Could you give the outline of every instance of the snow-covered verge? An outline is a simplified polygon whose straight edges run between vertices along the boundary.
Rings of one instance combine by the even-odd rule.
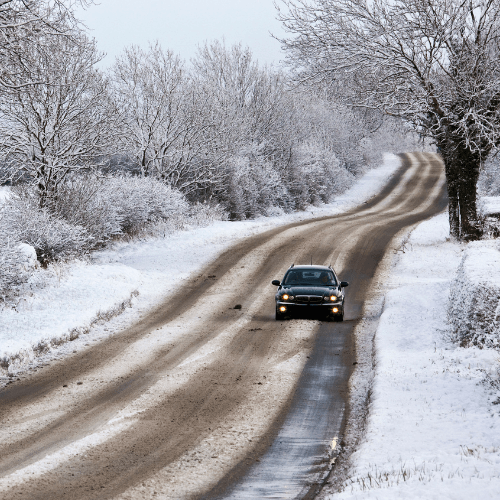
[[[29,280],[25,293],[14,308],[4,307],[0,312],[0,368],[12,374],[25,368],[27,363],[34,362],[40,354],[64,355],[65,350],[74,349],[88,341],[92,335],[81,336],[92,329],[95,339],[109,335],[134,321],[178,287],[193,273],[200,269],[237,240],[291,222],[344,212],[362,203],[378,193],[400,166],[399,156],[386,155],[381,166],[366,173],[354,186],[328,205],[314,206],[303,212],[236,222],[218,221],[206,227],[188,228],[162,237],[116,243],[111,248],[93,253],[90,261],[76,261],[52,264],[46,269],[38,269]],[[120,318],[109,323],[105,321],[119,314]],[[70,345],[60,345],[66,340],[73,340]]]
[[[405,252],[396,254],[386,285],[389,289],[375,337],[374,376],[371,391],[371,399],[364,437],[351,458],[351,469],[339,492],[326,498],[347,499],[444,499],[498,498],[500,489],[500,391],[499,352],[493,349],[472,347],[462,348],[454,339],[447,315],[451,287],[461,263],[465,247],[449,240],[448,214],[441,214],[415,228],[404,247]],[[482,275],[488,271],[473,245],[468,246],[464,259]],[[500,269],[500,258],[495,265]],[[488,246],[489,242],[477,244]]]

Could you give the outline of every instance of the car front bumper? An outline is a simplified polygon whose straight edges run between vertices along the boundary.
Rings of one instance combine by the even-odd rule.
[[[276,305],[277,309],[286,308],[285,312],[280,310],[281,314],[305,313],[309,312],[327,315],[343,315],[343,302],[333,303],[324,302],[320,303],[300,303],[285,301],[276,301]]]

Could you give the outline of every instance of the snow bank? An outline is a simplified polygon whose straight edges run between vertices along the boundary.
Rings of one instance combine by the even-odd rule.
[[[37,256],[35,248],[25,243],[22,243],[17,246],[20,256],[20,260],[23,266],[27,269],[35,269],[38,265]]]
[[[484,196],[486,197],[481,197],[480,201],[481,209],[481,213],[486,216],[494,215],[495,216],[500,217],[500,197],[496,196]]]
[[[500,252],[497,241],[477,241],[469,244],[464,254],[456,277],[452,284],[451,289],[449,307],[449,317],[456,339],[463,345],[476,345],[480,347],[500,348]]]
[[[58,346],[58,339],[74,338],[74,332],[87,332],[97,318],[105,317],[108,311],[112,312],[125,303],[132,305],[122,316],[122,321],[105,331],[101,328],[100,335],[109,335],[134,321],[182,284],[193,273],[200,269],[237,240],[288,223],[326,215],[331,215],[351,209],[378,193],[400,166],[400,158],[394,155],[386,155],[382,166],[367,173],[349,190],[331,204],[313,207],[303,212],[238,222],[220,221],[205,227],[181,231],[162,238],[153,238],[143,241],[121,242],[108,249],[93,254],[91,263],[81,261],[51,265],[48,270],[39,269],[29,280],[28,291],[14,308],[5,308],[0,311],[0,361],[11,370],[20,368],[9,365],[9,360],[18,359],[31,361],[40,348],[51,349]],[[15,357],[21,350],[24,355]]]
[[[0,186],[0,206],[3,205],[10,194],[10,188],[7,186]]]
[[[481,197],[478,204],[479,212],[483,218],[483,229],[485,237],[496,238],[500,236],[500,196],[490,196],[488,197]]]
[[[450,287],[461,261],[462,245],[449,240],[447,214],[442,214],[419,225],[409,238],[406,253],[399,254],[388,281],[392,289],[386,294],[384,307],[375,338],[375,371],[365,437],[358,449],[352,456],[350,475],[337,495],[327,498],[344,499],[435,499],[452,498],[458,500],[497,498],[500,490],[500,435],[497,431],[500,421],[500,389],[497,352],[489,349],[461,348],[451,340],[446,314]],[[480,254],[470,252],[470,259],[481,259]]]
[[[386,184],[390,179],[394,173],[401,165],[401,161],[398,156],[391,154],[385,154],[383,163],[380,167],[370,170],[348,190],[337,198],[331,205],[338,211],[346,211],[354,207],[377,194]]]

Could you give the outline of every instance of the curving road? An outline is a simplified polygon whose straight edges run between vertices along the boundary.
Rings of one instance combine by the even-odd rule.
[[[362,206],[342,215],[293,223],[244,240],[220,256],[189,284],[132,327],[63,361],[56,362],[0,391],[0,497],[27,499],[266,498],[314,498],[330,468],[330,456],[346,424],[347,383],[355,362],[353,331],[361,316],[375,271],[396,233],[445,209],[446,201],[443,166],[436,156],[428,154],[403,155],[403,165],[381,193]],[[272,279],[281,277],[291,263],[308,263],[312,254],[315,264],[332,264],[342,279],[349,281],[345,323],[324,323],[312,319],[275,322]]]

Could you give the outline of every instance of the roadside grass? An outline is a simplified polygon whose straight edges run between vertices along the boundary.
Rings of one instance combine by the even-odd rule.
[[[376,464],[374,467],[374,472],[368,472],[366,476],[352,477],[347,479],[339,490],[343,492],[349,490],[352,492],[387,488],[398,485],[411,479],[418,479],[418,481],[425,482],[429,481],[438,475],[443,474],[444,464],[435,464],[430,466],[424,462],[420,464],[407,465],[406,462],[401,462],[399,466],[388,471],[382,471],[378,470]]]
[[[373,472],[368,472],[365,476],[351,477],[347,478],[343,485],[339,488],[339,492],[343,492],[347,491],[351,493],[395,487],[410,481],[417,481],[421,483],[430,483],[436,480],[441,482],[456,478],[464,479],[465,475],[460,467],[450,470],[446,470],[446,463],[429,463],[423,462],[419,464],[415,463],[409,465],[405,462],[401,461],[398,467],[393,468],[390,470],[378,470],[375,464]],[[488,449],[481,446],[471,447],[460,445],[459,452],[465,462],[470,458],[484,461],[490,464],[493,463],[482,455],[489,454],[498,454],[500,448],[492,447]],[[477,479],[483,479],[484,477],[478,469],[477,474]]]

